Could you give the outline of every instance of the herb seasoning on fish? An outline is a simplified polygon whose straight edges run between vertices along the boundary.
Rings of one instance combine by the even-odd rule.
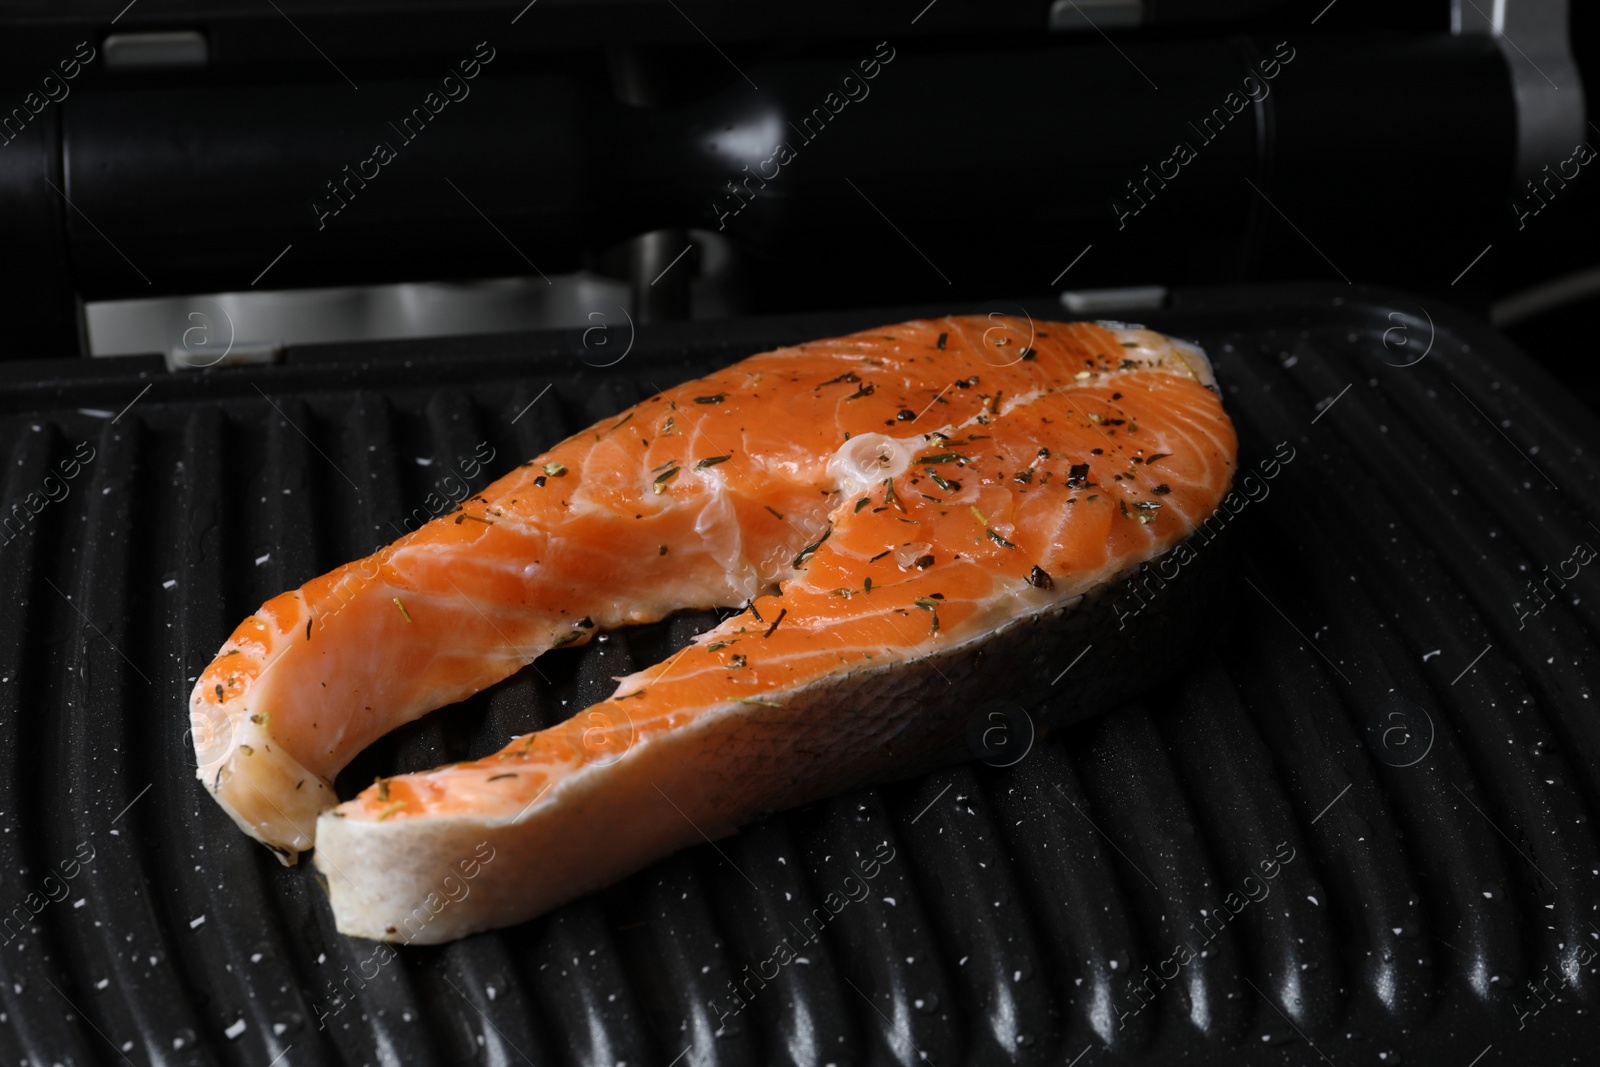
[[[961,747],[967,709],[997,691],[1030,702],[1096,681],[1092,664],[1060,680],[1037,663],[1039,647],[1118,640],[1098,590],[1179,544],[1216,509],[1231,477],[1236,443],[1203,354],[1149,331],[1092,324],[1048,324],[1004,367],[989,363],[989,317],[930,320],[767,352],[597,421],[397,543],[274,598],[243,623],[194,685],[191,726],[227,720],[219,752],[197,751],[197,775],[227,813],[288,863],[314,845],[341,933],[398,940],[442,873],[481,843],[474,893],[434,916],[414,941],[430,943],[530,918],[698,839],[695,824],[728,833],[757,815],[907,774]],[[621,679],[608,697],[485,758],[388,779],[341,804],[332,784],[357,753],[394,728],[497,683],[545,652],[690,608],[738,609],[695,642]],[[1126,699],[1207,630],[1175,595],[1154,619],[1165,627],[1150,669],[1120,682],[1115,697]],[[1161,487],[1145,488],[1127,454],[1100,435],[1134,426]],[[1070,460],[1110,452],[1117,460],[1102,476],[1119,491],[1092,492],[1090,463]],[[1096,356],[1136,342],[1128,368]],[[1126,422],[1062,417],[1063,404]],[[1060,707],[1092,712],[1076,691]],[[596,849],[592,827],[616,827]]]

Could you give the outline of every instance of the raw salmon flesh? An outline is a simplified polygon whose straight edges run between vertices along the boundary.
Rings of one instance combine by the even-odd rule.
[[[1196,346],[1121,324],[1050,323],[989,316],[917,321],[767,352],[654,396],[565,440],[415,532],[269,601],[235,630],[194,688],[189,705],[201,781],[239,826],[290,862],[314,844],[341,932],[373,938],[433,943],[525,919],[612,882],[687,844],[726,835],[760,815],[961,758],[971,709],[996,695],[1029,705],[1070,692],[1040,726],[1095,710],[1139,690],[1207,623],[1176,594],[1113,641],[1105,593],[1143,564],[1174,549],[1216,510],[1230,484],[1238,447],[1205,356]],[[390,730],[505,679],[546,651],[686,609],[743,608],[667,660],[620,679],[612,697],[485,758],[380,780],[341,805],[333,778],[357,753]],[[1099,638],[1095,656],[1052,690],[1070,655]],[[466,874],[470,892],[434,907]]]

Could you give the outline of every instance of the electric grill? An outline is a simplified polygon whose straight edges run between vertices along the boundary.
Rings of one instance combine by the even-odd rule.
[[[1312,10],[1264,1],[932,4],[908,10],[560,0],[441,9],[364,0],[325,9],[139,3],[117,14],[70,2],[1,14],[0,55],[25,78],[94,43],[68,97],[34,112],[0,147],[0,298],[8,328],[0,405],[0,1061],[30,1064],[678,1064],[1451,1065],[1593,1062],[1600,941],[1600,731],[1593,716],[1600,610],[1586,592],[1600,538],[1596,420],[1505,339],[1451,305],[1484,292],[1483,244],[1512,242],[1507,189],[1583,137],[1581,90],[1563,37],[1520,5],[1455,3],[1452,22],[1354,0]],[[1204,345],[1241,436],[1241,474],[1226,522],[1229,591],[1195,668],[1116,711],[1043,737],[997,692],[1005,741],[970,764],[779,814],[524,925],[436,947],[387,948],[338,935],[311,864],[288,868],[240,833],[197,784],[185,702],[194,678],[236,622],[268,597],[393,540],[449,476],[475,489],[561,438],[664,387],[764,349],[918,316],[975,312],[1133,320]],[[610,694],[613,677],[672,654],[715,618],[689,613],[551,653],[503,684],[393,733],[339,776],[342,797],[373,778],[483,755]],[[473,336],[324,342],[248,327],[221,364],[188,342],[189,312],[257,290],[508,276],[509,313],[487,287]],[[363,186],[345,175],[482,40],[496,58]],[[881,40],[896,50],[863,99],[795,134],[799,159],[760,183],[773,127],[802,122]],[[148,295],[158,354],[79,360],[115,302]],[[1263,98],[1205,123],[1287,41],[1294,52]],[[1446,184],[1398,167],[1347,168],[1349,159],[1388,159],[1423,133]],[[813,939],[805,918],[874,856],[879,872]],[[803,958],[769,973],[785,938]],[[1393,219],[1406,247],[1373,235]],[[1077,649],[1040,669],[1070,672]]]
[[[2,388],[7,515],[86,441],[94,458],[2,548],[0,864],[8,897],[67,892],[5,931],[0,1053],[13,1062],[574,1063],[1163,1063],[1225,1064],[1583,1062],[1592,1036],[1597,848],[1592,824],[1600,743],[1593,721],[1595,602],[1559,585],[1578,544],[1596,545],[1596,423],[1494,334],[1457,312],[1358,287],[1316,285],[1182,291],[1145,322],[1206,346],[1243,439],[1241,466],[1291,456],[1229,523],[1240,556],[1227,633],[1196,671],[1134,704],[1033,744],[1031,751],[817,804],[668,859],[614,888],[517,928],[375,958],[375,944],[337,936],[310,865],[289,869],[238,832],[195,782],[184,701],[196,673],[235,622],[271,594],[377,547],[454,461],[491,442],[500,471],[592,420],[749,351],[909,317],[910,308],[640,328],[627,360],[601,371],[574,367],[581,331],[289,349],[283,366],[172,375],[159,358],[9,364]],[[709,620],[687,616],[548,655],[504,684],[398,731],[340,777],[346,793],[373,777],[485,754],[608,693],[611,677],[672,652]],[[729,994],[859,861],[887,837],[895,856],[803,953],[733,1016]],[[61,875],[86,842],[94,858]]]

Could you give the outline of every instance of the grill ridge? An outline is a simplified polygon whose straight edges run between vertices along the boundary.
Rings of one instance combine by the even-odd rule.
[[[137,1063],[652,1063],[971,1063],[1062,1063],[1107,1046],[1129,1063],[1273,1063],[1394,1053],[1466,1063],[1511,1027],[1522,981],[1570,965],[1566,998],[1516,1037],[1519,1058],[1581,1054],[1593,1007],[1595,971],[1575,968],[1577,944],[1592,944],[1600,850],[1589,815],[1600,801],[1600,728],[1589,711],[1600,610],[1560,598],[1523,630],[1510,606],[1526,574],[1563,557],[1597,520],[1594,422],[1485,330],[1440,314],[1432,356],[1411,368],[1377,367],[1386,297],[1303,287],[1262,298],[1196,293],[1151,325],[1198,337],[1213,355],[1249,461],[1285,439],[1302,454],[1235,523],[1244,584],[1229,637],[1196,672],[1118,712],[1041,739],[1015,768],[958,767],[779,815],[716,847],[700,845],[532,924],[374,962],[374,945],[337,936],[311,865],[288,869],[241,835],[192,780],[184,704],[192,677],[232,624],[269,596],[388,541],[442,477],[485,441],[498,453],[472,489],[565,435],[717,360],[868,321],[732,325],[701,345],[686,327],[642,331],[630,362],[602,372],[576,365],[569,337],[450,342],[462,357],[357,363],[339,349],[292,355],[289,367],[164,380],[115,424],[68,408],[138,391],[137,367],[50,387],[0,384],[7,507],[20,501],[86,436],[98,453],[69,493],[0,550],[0,811],[0,892],[17,901],[84,838],[98,854],[25,932],[0,946],[0,1057],[74,1063]],[[385,738],[340,777],[342,795],[376,775],[491,752],[511,734],[555,722],[609,692],[610,678],[678,648],[712,618],[702,613],[550,654],[505,683]],[[715,1005],[865,859],[887,845],[895,857],[735,1017]],[[1175,977],[1134,994],[1241,887],[1282,842],[1295,856]],[[1433,722],[1429,755],[1411,767],[1379,757],[1369,727],[1393,690]],[[1315,404],[1356,383],[1314,426]]]

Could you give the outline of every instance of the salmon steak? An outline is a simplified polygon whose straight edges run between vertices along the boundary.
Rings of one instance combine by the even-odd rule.
[[[727,835],[762,815],[973,756],[966,740],[973,708],[996,696],[1039,709],[1042,730],[1133,697],[1214,627],[1200,577],[1134,613],[1111,614],[1114,587],[1160,557],[1195,558],[1191,535],[1216,512],[1232,481],[1238,442],[1201,349],[1139,327],[976,316],[917,321],[769,351],[656,395],[561,442],[411,534],[270,600],[237,627],[192,690],[190,712],[200,780],[239,826],[290,863],[312,847],[342,933],[428,944],[527,919],[619,879],[688,844]],[[383,779],[340,804],[333,779],[358,753],[390,730],[507,678],[545,652],[691,608],[736,611],[666,660],[619,679],[611,697],[484,758]],[[1069,658],[1093,645],[1094,655],[1068,672]]]

